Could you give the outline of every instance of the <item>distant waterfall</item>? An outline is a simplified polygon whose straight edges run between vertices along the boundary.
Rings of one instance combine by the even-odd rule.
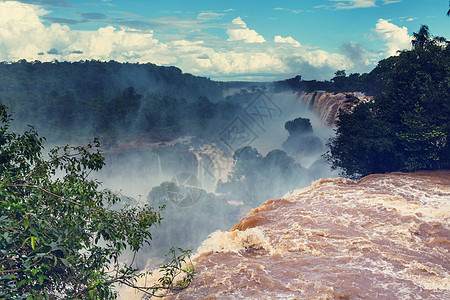
[[[195,152],[194,153],[195,157],[196,155],[197,163],[197,175],[196,173],[197,179],[201,187],[203,187],[204,179],[204,168],[202,164],[203,164],[203,159],[199,153]]]
[[[320,118],[323,124],[329,126],[333,126],[337,118],[339,111],[340,110],[348,111],[355,105],[347,101],[347,95],[352,95],[358,98],[360,102],[370,101],[372,97],[365,96],[364,94],[358,92],[352,93],[336,93],[318,92],[308,93],[302,92],[297,94],[297,101],[305,106],[317,114]]]
[[[158,175],[161,176],[162,176],[162,170],[161,161],[159,155],[157,156],[158,168]]]

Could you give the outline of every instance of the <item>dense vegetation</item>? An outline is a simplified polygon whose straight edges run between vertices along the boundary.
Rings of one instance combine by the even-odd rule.
[[[450,43],[441,37],[433,37],[429,34],[427,26],[423,26],[418,33],[414,33],[413,50],[403,51],[398,55],[382,60],[371,73],[375,83],[374,87],[380,91],[371,102],[361,103],[349,112],[342,112],[337,123],[336,137],[331,140],[328,158],[334,168],[341,168],[347,176],[358,177],[373,173],[397,171],[412,171],[424,169],[433,169],[450,168],[450,87]]]
[[[294,155],[301,154],[305,156],[309,156],[319,154],[323,151],[323,146],[322,141],[318,137],[314,135],[312,126],[310,120],[306,118],[299,117],[293,120],[289,121],[285,123],[285,129],[289,132],[289,136],[287,140],[283,143],[283,147],[289,154]]]
[[[135,207],[126,207],[119,210],[113,210],[105,208],[118,202],[120,198],[108,191],[98,190],[99,184],[95,179],[90,179],[90,172],[97,171],[103,167],[104,159],[97,140],[85,147],[59,147],[50,151],[46,160],[43,153],[42,138],[31,128],[23,134],[16,134],[9,130],[11,119],[4,105],[0,105],[0,299],[78,299],[82,298],[101,299],[115,298],[114,286],[118,284],[126,284],[134,287],[136,275],[131,263],[127,264],[119,263],[119,257],[126,248],[136,253],[145,244],[149,244],[152,237],[150,228],[161,222],[159,211],[149,206]],[[182,262],[188,253],[182,251],[182,255],[173,257],[172,262],[163,266],[162,288],[166,289],[173,288],[173,275],[181,271]],[[194,269],[186,269],[187,276],[181,287],[186,286],[193,277]],[[156,291],[161,287],[150,288],[149,293]]]
[[[70,141],[77,139],[83,141],[93,136],[103,136],[109,142],[124,133],[128,135],[138,135],[144,133],[149,140],[169,140],[187,133],[201,135],[206,127],[218,126],[216,122],[227,121],[234,116],[239,106],[223,101],[221,84],[205,78],[182,73],[177,67],[160,67],[150,64],[123,64],[112,61],[108,62],[91,61],[42,63],[37,61],[27,62],[23,60],[15,63],[0,63],[0,100],[12,110],[16,120],[13,126],[18,130],[24,130],[27,124],[32,124],[51,141]]]
[[[373,80],[371,74],[366,74],[352,73],[347,76],[346,71],[344,70],[339,70],[335,72],[335,76],[329,80],[322,81],[312,80],[303,80],[301,75],[297,75],[296,77],[280,81],[274,82],[271,87],[276,91],[284,91],[286,90],[312,92],[316,91],[339,92],[344,92],[363,91],[368,94],[372,94],[375,92],[372,86]]]
[[[294,159],[281,150],[276,149],[269,152],[266,156],[262,156],[254,147],[246,146],[235,151],[233,156],[234,164],[226,182],[219,181],[217,185],[217,192],[227,195],[229,198],[239,200],[252,207],[256,207],[264,201],[273,198],[282,196],[288,191],[304,186],[310,183],[310,178],[307,169],[303,168],[300,164],[295,163]]]
[[[201,96],[205,96],[214,101],[222,99],[222,88],[220,83],[212,81],[207,78],[185,74],[177,67],[163,67],[148,63],[144,64],[134,63],[119,63],[114,61],[104,62],[94,60],[73,62],[46,62],[21,60],[17,62],[0,62],[0,91],[5,99],[16,98],[20,101],[28,99],[42,101],[51,94],[63,95],[67,93],[72,93],[75,99],[89,101],[96,99],[107,99],[120,95],[124,89],[131,86],[135,88],[138,93],[146,95],[150,93],[163,95],[176,98],[184,98],[189,101],[194,100]]]
[[[23,130],[26,124],[33,124],[51,140],[70,141],[75,139],[84,140],[88,137],[95,136],[103,137],[108,143],[112,142],[121,135],[134,136],[144,134],[147,139],[155,141],[167,141],[186,134],[201,135],[206,134],[206,129],[216,127],[225,122],[229,122],[240,108],[238,105],[223,101],[215,103],[203,96],[192,102],[180,99],[152,94],[145,97],[137,93],[133,87],[128,87],[118,96],[107,99],[102,98],[85,100],[76,99],[74,94],[70,92],[60,95],[55,93],[48,95],[40,100],[32,97],[22,101],[16,99],[4,102],[12,106],[18,121],[14,123],[15,130]]]

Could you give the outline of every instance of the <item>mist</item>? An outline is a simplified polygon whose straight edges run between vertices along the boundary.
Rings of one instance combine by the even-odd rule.
[[[23,62],[0,65],[0,72],[11,74],[3,91],[4,102],[12,108],[17,131],[33,123],[41,135],[47,137],[46,148],[62,144],[83,145],[94,137],[99,137],[105,157],[105,167],[99,172],[90,176],[99,180],[102,188],[108,189],[121,196],[122,203],[111,208],[116,210],[127,204],[133,206],[149,204],[164,218],[160,225],[154,228],[150,245],[144,247],[134,261],[138,269],[153,267],[161,263],[167,250],[173,246],[194,250],[215,230],[228,230],[253,208],[270,199],[276,199],[294,190],[308,186],[317,179],[337,176],[337,171],[332,171],[322,156],[325,152],[328,139],[333,136],[333,121],[346,96],[321,92],[307,93],[280,87],[273,83],[217,82],[183,73],[175,67],[157,67],[151,64],[137,65],[133,64],[103,63],[95,61],[75,63],[31,63]],[[309,125],[307,132],[297,134],[287,129],[286,123],[299,121]],[[125,253],[122,260],[129,261],[133,253]],[[25,71],[28,76],[25,80],[17,74]],[[68,67],[72,71],[64,75]]]
[[[333,134],[333,128],[327,125],[299,99],[298,93],[291,92],[277,93],[266,91],[265,87],[256,90],[238,89],[233,93],[227,92],[227,101],[240,107],[233,116],[228,116],[227,122],[223,122],[220,115],[217,122],[211,121],[201,131],[185,132],[183,136],[167,142],[152,143],[137,139],[125,138],[106,149],[106,166],[101,172],[95,175],[102,183],[102,187],[109,189],[123,196],[124,201],[136,205],[150,204],[156,209],[165,206],[161,211],[162,224],[155,228],[150,246],[145,246],[134,260],[138,269],[153,267],[162,262],[165,252],[172,246],[195,250],[208,235],[218,230],[228,230],[253,208],[270,199],[279,198],[291,191],[308,186],[317,179],[337,176],[337,172],[333,172],[322,157],[327,141]],[[285,123],[298,118],[308,119],[312,127],[312,131],[309,135],[319,140],[322,146],[319,151],[291,153],[283,146],[289,137],[289,133],[285,128]],[[237,157],[236,153],[243,149],[254,149],[257,158],[254,162],[251,157]],[[124,254],[124,260],[131,259],[131,253]],[[244,165],[245,173],[241,173]]]

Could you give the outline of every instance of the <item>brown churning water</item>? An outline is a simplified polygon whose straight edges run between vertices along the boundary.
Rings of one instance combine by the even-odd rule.
[[[198,274],[190,287],[177,295],[176,299],[403,299],[450,299],[450,227],[450,171],[408,173],[398,173],[368,176],[357,182],[341,178],[320,180],[281,199],[268,201],[250,212],[228,232],[217,232],[211,235],[199,249],[194,261]]]

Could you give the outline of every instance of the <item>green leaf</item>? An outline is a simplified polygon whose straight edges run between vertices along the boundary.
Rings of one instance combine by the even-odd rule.
[[[29,237],[25,239],[22,244],[21,247],[22,248],[25,244],[31,237]]]
[[[70,268],[70,264],[67,260],[67,259],[64,258],[60,258],[61,262],[67,267]]]
[[[24,279],[22,280],[17,284],[17,288],[19,288],[28,282],[26,281],[28,280]]]
[[[25,230],[28,228],[30,223],[28,218],[27,217],[24,221],[24,224]]]
[[[30,227],[30,229],[29,230],[32,235],[37,236],[38,236],[38,234],[35,228],[34,227]]]
[[[37,238],[33,236],[32,238],[31,236],[31,246],[33,250],[35,249],[35,245]]]

